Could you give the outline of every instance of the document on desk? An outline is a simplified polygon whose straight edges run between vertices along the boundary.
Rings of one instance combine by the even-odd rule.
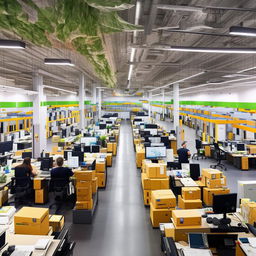
[[[187,248],[184,248],[180,249],[181,254],[184,256],[190,256],[194,255],[199,256],[212,256],[212,252],[208,249],[197,249]]]

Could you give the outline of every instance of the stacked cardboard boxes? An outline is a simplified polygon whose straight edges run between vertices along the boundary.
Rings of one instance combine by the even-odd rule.
[[[206,186],[203,190],[203,200],[205,205],[208,206],[212,206],[213,196],[213,195],[226,194],[230,193],[230,189],[226,188],[226,176],[224,176],[222,172],[216,169],[202,169],[202,181],[205,186]]]
[[[48,184],[46,179],[44,178],[34,178],[33,182],[33,186],[35,193],[35,203],[38,204],[43,204],[47,203],[48,199],[48,193],[49,195],[48,188]]]
[[[201,193],[201,189],[197,187],[182,187],[182,195],[179,195],[178,198],[178,207],[182,209],[200,209],[202,208]]]
[[[146,172],[141,174],[142,188],[143,186],[144,204],[149,206],[151,197],[151,192],[155,190],[169,189],[169,179],[166,174],[166,164],[159,164],[148,162],[146,162],[145,168]]]
[[[256,220],[256,202],[249,201],[251,200],[249,199],[241,199],[241,214],[245,222],[250,224],[253,225]]]
[[[49,218],[49,224],[52,228],[53,232],[59,232],[63,229],[64,225],[64,216],[62,215],[50,215]]]
[[[141,145],[143,144],[140,144],[136,145],[136,164],[137,168],[141,168],[142,164],[142,160],[145,159],[145,150],[144,146]]]
[[[108,142],[107,145],[107,151],[108,153],[112,153],[114,157],[115,155],[116,157],[117,151],[117,143],[115,142]]]
[[[161,223],[169,223],[172,216],[172,211],[175,210],[176,204],[176,198],[172,191],[173,190],[168,189],[166,190],[156,190],[152,191],[151,195],[150,208],[150,216],[151,222],[153,227],[159,227],[160,222]]]
[[[98,159],[96,162],[96,174],[98,186],[101,188],[104,188],[106,185],[106,162],[104,161],[105,162],[100,162]]]
[[[84,209],[91,210],[93,207],[93,192],[96,193],[97,191],[97,179],[95,176],[95,171],[76,171],[75,170],[74,175],[76,179],[76,195],[77,199],[75,208],[78,210],[79,209]]]

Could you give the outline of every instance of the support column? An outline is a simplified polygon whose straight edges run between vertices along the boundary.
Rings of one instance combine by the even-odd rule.
[[[96,84],[93,84],[92,92],[93,96],[93,104],[96,104],[97,100],[97,91]]]
[[[79,88],[79,104],[80,120],[80,129],[84,129],[85,127],[85,103],[84,105],[85,97],[85,78],[84,74],[82,74],[80,75]]]
[[[101,115],[102,101],[102,90],[103,89],[99,88],[98,93],[99,108],[99,120],[101,118],[102,114]]]
[[[149,92],[148,99],[148,105],[149,103],[148,108],[148,113],[150,119],[151,117],[151,104],[152,96],[152,92]]]
[[[46,151],[47,149],[46,130],[47,108],[46,106],[41,106],[41,102],[45,101],[43,82],[43,77],[37,73],[34,73],[32,78],[33,82],[33,90],[38,92],[38,94],[34,96],[33,103],[33,158],[38,158],[43,150]]]
[[[174,117],[173,118],[174,128],[176,131],[177,136],[179,133],[179,84],[174,84],[173,87],[173,113]]]
[[[165,115],[165,89],[162,89],[162,103],[163,101],[162,105],[163,109],[162,107],[162,117],[164,121]]]

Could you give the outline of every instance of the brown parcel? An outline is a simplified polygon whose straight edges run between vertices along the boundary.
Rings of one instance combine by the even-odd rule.
[[[159,227],[159,224],[162,223],[166,223],[170,222],[172,215],[172,210],[176,209],[175,208],[163,209],[158,209],[154,208],[154,207],[151,202],[150,205],[150,216],[151,222],[153,227]]]
[[[183,199],[179,194],[178,199],[178,207],[182,209],[201,209],[202,207],[202,201],[200,199],[188,200]]]
[[[223,172],[220,171],[216,169],[211,169],[203,168],[202,171],[202,176],[207,178],[210,179],[218,179],[222,178]]]
[[[49,220],[49,224],[52,228],[54,233],[55,232],[59,232],[63,229],[64,225],[64,216],[62,215],[50,215]]]
[[[201,189],[197,187],[182,187],[182,198],[186,200],[194,200],[201,199]]]
[[[197,226],[201,225],[202,217],[201,218],[201,213],[197,210],[175,210],[173,211],[172,212],[172,216],[174,223],[175,226]]]
[[[175,208],[176,206],[176,198],[172,191],[173,190],[167,189],[169,190],[155,190],[151,192],[151,201],[153,205],[156,209],[171,208]]]

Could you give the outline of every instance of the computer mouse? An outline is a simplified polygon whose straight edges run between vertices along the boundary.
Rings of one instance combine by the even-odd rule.
[[[207,218],[207,214],[205,214],[200,217],[204,218]]]
[[[213,225],[218,226],[220,224],[220,220],[218,218],[214,217],[212,220]]]
[[[206,221],[208,224],[212,224],[213,222],[213,218],[212,217],[208,217],[207,216]]]

